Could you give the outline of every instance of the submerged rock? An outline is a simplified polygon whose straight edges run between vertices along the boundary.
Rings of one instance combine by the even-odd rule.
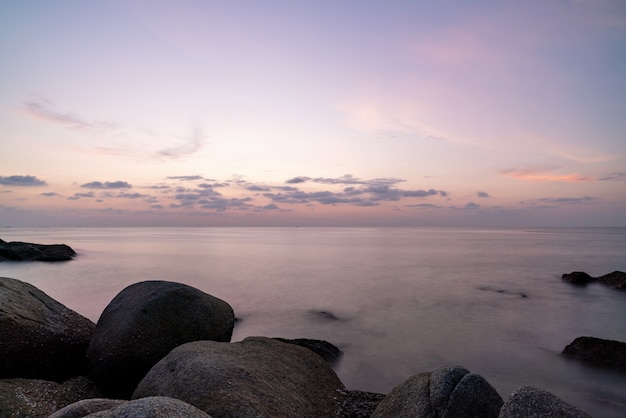
[[[70,377],[77,376],[85,373],[85,354],[95,326],[93,322],[66,307],[32,285],[15,279],[0,277],[0,378],[30,378],[62,381]]]
[[[551,393],[541,389],[530,386],[523,386],[512,393],[502,407],[500,413],[499,418],[547,417],[580,418],[591,418],[591,416],[566,402]]]
[[[335,373],[323,359],[309,350],[292,344],[286,344],[266,337],[248,337],[241,342],[233,343],[223,343],[208,341],[191,342],[177,347],[151,369],[135,390],[133,399],[151,396],[164,396],[176,398],[195,406],[214,417],[306,417],[330,417],[339,415],[345,388]]]
[[[234,328],[234,313],[232,307],[226,302],[190,286],[179,283],[163,281],[145,281],[126,287],[110,302],[103,312],[96,326],[87,351],[87,363],[91,377],[104,389],[107,395],[128,399],[137,385],[150,368],[174,348],[189,341],[206,340],[229,342]]]
[[[481,376],[470,372],[465,368],[456,366],[442,368],[432,372],[417,374],[394,388],[379,404],[372,416],[380,418],[387,417],[469,417],[473,416],[488,417],[498,417],[503,400],[494,388]]]
[[[21,242],[6,242],[0,239],[0,261],[65,261],[73,259],[76,253],[72,248],[65,244],[40,244]]]
[[[601,339],[593,337],[584,336],[577,338],[563,349],[562,354],[568,356],[599,366],[604,367],[623,372],[626,372],[626,343],[618,341]]]

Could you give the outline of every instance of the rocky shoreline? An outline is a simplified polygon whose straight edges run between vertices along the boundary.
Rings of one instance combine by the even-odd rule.
[[[0,239],[0,261],[45,261],[49,262],[66,261],[73,259],[77,254],[72,248],[65,244],[40,244],[21,242],[6,242]]]
[[[240,342],[230,343],[235,321],[234,311],[227,302],[182,283],[162,281],[147,281],[134,284],[121,291],[104,310],[97,325],[64,306],[30,284],[9,278],[0,278],[0,398],[0,416],[70,418],[95,414],[99,417],[131,416],[208,417],[258,416],[263,417],[311,416],[322,417],[426,417],[455,416],[514,417],[537,416],[585,417],[590,416],[547,391],[524,385],[504,399],[483,377],[460,366],[450,366],[412,376],[385,395],[346,389],[331,367],[342,353],[329,342],[306,339],[291,340],[263,337],[249,337]],[[624,347],[610,343],[624,359]],[[583,352],[588,344],[575,344]],[[593,341],[593,350],[604,341]]]

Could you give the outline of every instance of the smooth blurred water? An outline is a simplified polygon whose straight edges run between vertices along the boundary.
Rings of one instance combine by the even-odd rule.
[[[385,393],[415,373],[432,370],[443,365],[458,364],[485,377],[505,398],[517,387],[528,384],[546,389],[597,417],[623,416],[626,409],[626,376],[561,358],[560,351],[575,338],[583,335],[626,341],[626,293],[595,284],[580,288],[560,281],[560,274],[581,269],[595,276],[626,269],[626,228],[535,229],[531,230],[415,228],[90,228],[37,229],[9,228],[0,231],[1,239],[45,243],[67,243],[80,254],[68,263],[0,263],[0,275],[25,280],[95,322],[109,301],[126,286],[139,281],[158,279],[187,283],[231,303],[239,320],[232,341],[252,335],[293,338],[307,337],[328,340],[345,351],[336,371],[348,388]]]

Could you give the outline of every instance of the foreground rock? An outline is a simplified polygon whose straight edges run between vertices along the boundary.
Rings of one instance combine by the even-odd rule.
[[[72,248],[64,244],[50,244],[50,245],[19,242],[6,242],[0,239],[0,261],[65,261],[70,260],[77,254]]]
[[[458,366],[442,368],[432,372],[415,375],[393,389],[377,407],[372,416],[380,418],[387,417],[423,417],[427,418],[448,417],[498,417],[503,400],[494,388],[480,375],[471,373],[466,369]]]
[[[623,372],[626,372],[626,343],[617,341],[584,336],[576,338],[573,342],[566,346],[562,352],[563,355],[569,356],[599,366],[604,367]]]
[[[96,326],[86,354],[90,375],[103,389],[108,396],[118,397],[128,399],[139,382],[152,366],[174,348],[187,342],[199,340],[208,340],[229,342],[233,331],[235,319],[232,307],[226,302],[187,285],[164,281],[146,281],[131,285],[120,292],[104,310]]]
[[[210,416],[198,409],[186,403],[179,400],[165,397],[150,397],[132,401],[102,399],[90,399],[78,402],[62,409],[50,416],[49,418],[82,418],[93,414],[99,418],[114,418],[125,417],[130,418],[134,417],[165,418],[210,418]]]
[[[0,278],[0,378],[30,378],[60,381],[85,373],[85,355],[95,324],[77,313],[69,309],[30,284],[12,278]]]
[[[286,344],[270,338],[250,337],[241,342],[229,344],[207,341],[198,341],[185,344],[176,348],[152,368],[139,385],[133,395],[133,399],[151,396],[165,396],[179,399],[197,407],[214,417],[294,417],[303,416],[328,417],[340,415],[340,408],[345,388],[334,372],[322,358],[309,350],[292,344]]]
[[[283,342],[298,345],[309,349],[322,357],[327,362],[331,365],[337,364],[343,353],[339,348],[328,342],[323,340],[301,338],[295,339],[286,339],[277,337],[273,339]]]
[[[523,386],[512,393],[504,404],[500,412],[499,418],[545,417],[582,418],[592,418],[590,415],[567,403],[551,393],[541,389],[530,386]]]
[[[0,380],[0,417],[46,417],[58,410],[82,399],[102,396],[92,381],[85,377],[77,377],[62,383],[41,380],[21,379],[6,379]]]
[[[577,285],[584,285],[596,281],[618,290],[626,290],[626,273],[620,271],[616,271],[599,277],[593,277],[585,272],[576,271],[571,273],[566,273],[562,275],[562,279],[567,282]]]

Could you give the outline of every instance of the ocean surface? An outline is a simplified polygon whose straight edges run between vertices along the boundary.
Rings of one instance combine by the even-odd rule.
[[[449,365],[461,365],[486,378],[504,398],[521,385],[533,385],[547,390],[597,417],[624,417],[626,409],[626,376],[563,358],[559,352],[578,335],[626,341],[626,294],[597,283],[580,288],[563,282],[560,275],[581,270],[598,277],[616,270],[626,271],[626,228],[484,229],[418,228],[7,228],[0,230],[0,239],[52,244],[65,242],[79,253],[73,261],[57,263],[0,262],[0,275],[27,281],[94,322],[113,297],[126,286],[144,280],[168,280],[188,284],[229,302],[238,318],[232,341],[255,335],[273,337],[326,339],[345,352],[335,370],[348,389],[386,393],[414,374]]]

